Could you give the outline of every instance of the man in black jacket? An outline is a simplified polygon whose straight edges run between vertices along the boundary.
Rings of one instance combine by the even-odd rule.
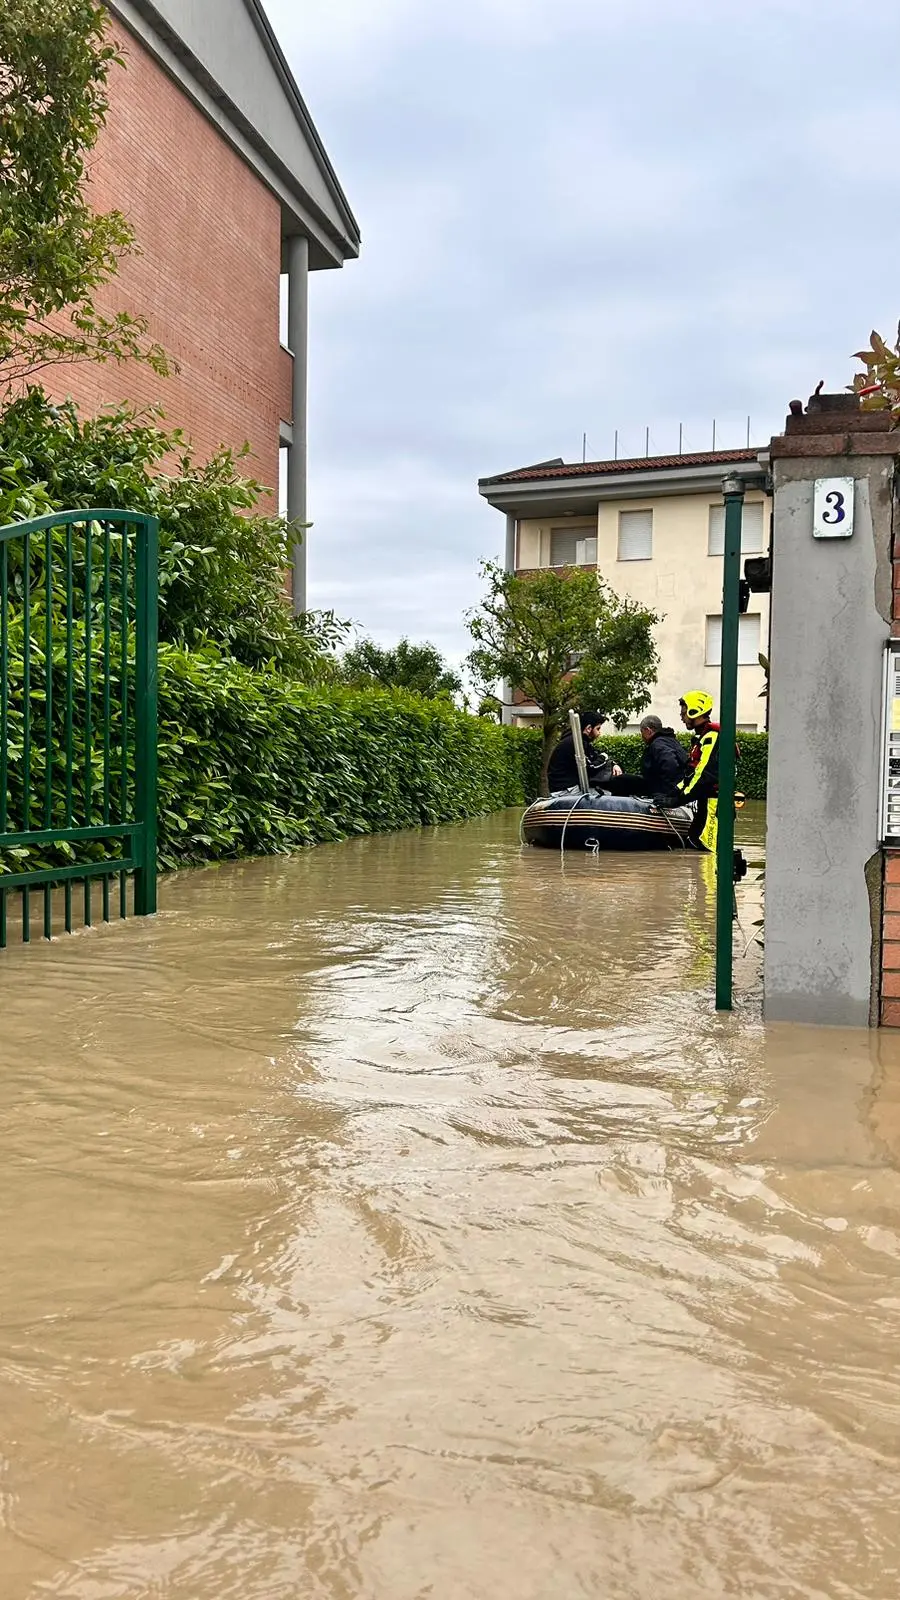
[[[640,734],[644,744],[641,777],[626,775],[607,781],[604,786],[609,792],[618,795],[634,795],[652,799],[661,806],[673,806],[683,802],[679,794],[679,786],[688,768],[689,758],[677,739],[672,727],[664,727],[659,716],[651,714],[644,717],[640,725]]]
[[[645,792],[660,804],[671,805],[679,801],[681,783],[689,766],[689,757],[679,742],[672,727],[664,727],[659,717],[651,714],[645,717],[640,724],[640,731],[644,744],[642,759],[642,779]]]

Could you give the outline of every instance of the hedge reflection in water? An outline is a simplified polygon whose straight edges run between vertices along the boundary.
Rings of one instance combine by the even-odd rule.
[[[4,1600],[53,1595],[71,1600],[494,1597],[892,1596],[897,1593],[897,1341],[900,1330],[900,1054],[893,1038],[760,1027],[756,951],[738,964],[738,1012],[730,1019],[711,1014],[713,886],[694,856],[570,859],[519,850],[509,815],[462,827],[360,842],[166,881],[161,918],[10,956],[4,967],[2,1204],[6,1284],[0,1323],[1,1562]],[[741,891],[748,934],[754,890]]]

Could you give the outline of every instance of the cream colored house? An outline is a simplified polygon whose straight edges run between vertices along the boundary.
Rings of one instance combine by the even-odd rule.
[[[588,566],[596,569],[617,593],[635,598],[663,617],[655,633],[661,663],[651,705],[666,723],[677,723],[679,697],[685,690],[703,688],[718,698],[721,639],[724,515],[721,487],[725,474],[737,473],[747,480],[742,543],[743,556],[765,554],[769,549],[770,502],[760,485],[765,479],[756,449],[570,465],[555,461],[481,480],[478,488],[488,503],[507,515],[506,567],[519,572],[550,567]],[[764,676],[758,657],[768,653],[768,595],[751,595],[748,612],[740,619],[738,721],[743,732],[761,730],[765,725]],[[509,719],[523,723],[539,713],[524,703],[508,710]]]

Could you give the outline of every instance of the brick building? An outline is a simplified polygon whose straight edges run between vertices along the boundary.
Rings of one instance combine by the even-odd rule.
[[[113,38],[120,43],[127,65],[111,71],[109,120],[90,164],[91,195],[98,209],[119,207],[133,224],[141,254],[127,261],[100,299],[101,310],[127,310],[147,316],[151,335],[178,365],[178,373],[165,380],[139,364],[51,368],[45,386],[59,397],[70,393],[85,411],[120,401],[162,405],[169,423],[184,428],[202,458],[222,444],[251,447],[250,472],[277,492],[281,449],[286,452],[287,515],[302,521],[306,516],[306,376],[308,272],[340,266],[359,252],[359,233],[353,215],[259,0],[108,0]],[[296,547],[292,585],[296,610],[305,608],[306,546]],[[288,350],[280,339],[280,289],[282,273],[288,278]]]

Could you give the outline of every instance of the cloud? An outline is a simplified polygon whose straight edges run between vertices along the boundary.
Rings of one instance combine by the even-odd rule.
[[[748,412],[759,440],[781,425],[789,398],[809,393],[819,379],[841,388],[872,323],[891,328],[900,312],[894,269],[900,229],[892,199],[897,127],[895,72],[900,20],[890,0],[851,10],[843,0],[758,0],[754,7],[689,0],[462,0],[451,8],[410,0],[269,0],[269,12],[363,228],[362,256],[342,272],[317,275],[311,291],[310,566],[313,602],[342,608],[384,640],[404,631],[465,650],[462,611],[478,597],[478,559],[502,552],[504,522],[477,497],[478,476],[555,454],[580,459],[583,432],[593,455],[634,450],[675,448],[680,422],[688,444],[707,446],[715,416],[720,442],[743,443]]]
[[[865,196],[870,204],[873,193],[886,185],[895,186],[897,178],[897,150],[900,139],[900,108],[895,103],[858,104],[831,114],[823,112],[812,118],[806,129],[805,154],[811,167],[825,166],[837,181],[852,186],[862,204]]]

